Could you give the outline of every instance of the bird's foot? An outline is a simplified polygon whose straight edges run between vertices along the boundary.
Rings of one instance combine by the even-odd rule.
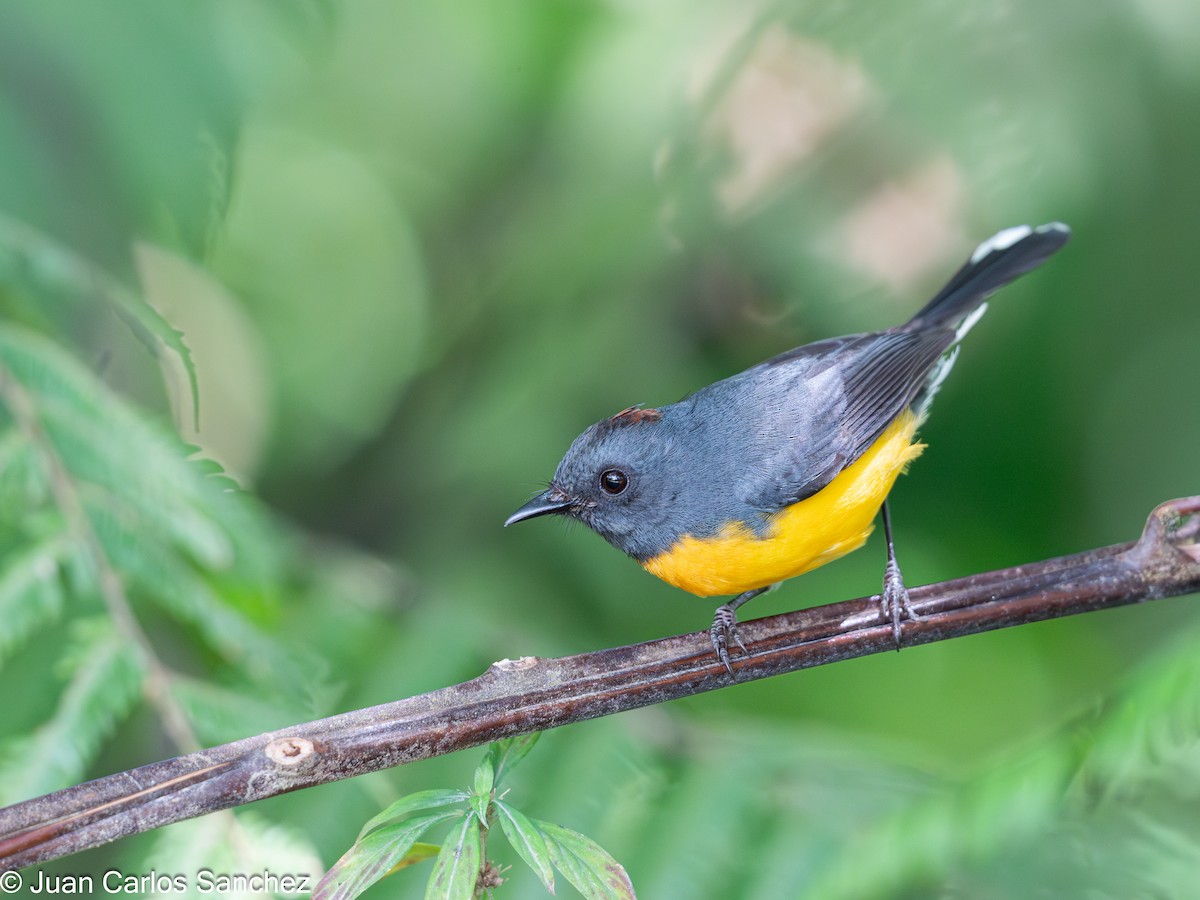
[[[889,560],[886,567],[882,593],[880,597],[880,617],[885,623],[890,620],[892,624],[894,638],[897,651],[901,646],[901,620],[921,621],[921,617],[912,608],[908,591],[904,583],[900,569],[893,558]]]
[[[728,672],[731,678],[736,679],[730,660],[728,651],[731,643],[736,644],[741,650],[744,656],[749,654],[740,636],[737,621],[735,607],[730,604],[725,604],[717,608],[710,631],[710,638],[717,656]]]

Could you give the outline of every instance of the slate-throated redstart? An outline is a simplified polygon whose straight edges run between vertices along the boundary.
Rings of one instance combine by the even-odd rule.
[[[914,439],[933,397],[956,359],[959,342],[985,311],[987,297],[1012,280],[1041,264],[1068,241],[1070,230],[1058,222],[1034,228],[1025,225],[1005,229],[982,243],[942,290],[907,323],[885,331],[823,340],[793,349],[660,408],[631,407],[586,429],[572,444],[558,466],[550,485],[509,517],[505,525],[553,512],[580,520],[659,578],[700,596],[738,594],[716,610],[710,633],[716,655],[733,676],[727,647],[731,641],[746,651],[737,631],[736,609],[779,582],[823,565],[864,545],[881,507],[888,555],[880,604],[882,621],[890,620],[899,647],[902,617],[914,618],[895,556],[886,498],[896,478],[925,447]]]

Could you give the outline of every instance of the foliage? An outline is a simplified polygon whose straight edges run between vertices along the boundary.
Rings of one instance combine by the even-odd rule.
[[[554,866],[587,899],[634,898],[633,888],[624,869],[593,840],[561,826],[531,818],[500,798],[503,779],[528,753],[539,736],[535,734],[494,742],[475,771],[473,790],[466,792],[446,790],[423,791],[401,798],[366,823],[356,842],[323,877],[313,894],[315,900],[351,900],[376,881],[431,855],[424,847],[413,853],[417,840],[430,828],[449,819],[456,820],[436,856],[426,894],[430,898],[474,898],[503,885],[501,871],[485,855],[485,846],[497,821],[505,838],[551,894],[555,894]]]
[[[12,800],[53,789],[82,777],[116,722],[125,717],[148,684],[155,664],[133,617],[135,604],[154,604],[186,625],[231,667],[267,685],[267,669],[286,672],[290,653],[264,634],[235,603],[236,588],[262,590],[261,573],[276,550],[254,526],[258,514],[221,474],[187,459],[191,451],[168,432],[151,424],[48,339],[15,325],[0,326],[0,425],[11,448],[12,464],[5,470],[8,546],[3,582],[17,627],[7,635],[9,657],[46,633],[65,614],[76,638],[63,645],[58,668],[67,682],[56,711],[38,732],[39,749],[23,739],[5,754],[9,761],[0,778],[0,796]]]
[[[1157,0],[973,5],[683,2],[646,4],[222,0],[57,1],[0,5],[0,784],[3,803],[210,744],[468,679],[499,657],[563,654],[705,627],[712,607],[655,582],[591,535],[541,522],[506,531],[499,524],[541,481],[582,426],[636,402],[663,403],[805,340],[891,325],[918,307],[980,237],[1015,223],[1064,219],[1076,237],[1054,263],[1003,293],[971,336],[922,433],[929,448],[892,494],[900,560],[914,584],[1130,539],[1157,501],[1195,492],[1196,254],[1189,249],[1200,178],[1200,20],[1191,5]],[[547,734],[532,765],[489,756],[468,792],[463,758],[432,760],[115,844],[47,871],[322,870],[381,806],[435,792],[457,799],[371,824],[356,847],[378,853],[354,869],[360,888],[404,859],[426,858],[447,891],[466,884],[476,843],[504,870],[497,896],[539,894],[550,877],[591,883],[584,839],[544,822],[566,822],[606,846],[644,897],[1186,895],[1200,853],[1193,794],[1200,702],[1195,603],[1179,600],[879,656]],[[753,602],[749,616],[877,591],[883,553],[877,537],[866,549]],[[367,892],[418,897],[428,886],[410,871]]]

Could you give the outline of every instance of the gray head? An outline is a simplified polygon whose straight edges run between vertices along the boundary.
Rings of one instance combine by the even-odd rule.
[[[631,407],[588,428],[576,438],[559,464],[549,488],[534,497],[507,519],[505,525],[551,513],[566,515],[583,522],[615,546],[641,561],[667,549],[680,535],[665,526],[669,511],[686,486],[677,483],[688,467],[671,464],[682,448],[673,437],[672,423],[664,420],[663,411]]]

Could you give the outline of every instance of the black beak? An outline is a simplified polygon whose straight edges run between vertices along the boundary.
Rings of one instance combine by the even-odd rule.
[[[559,512],[571,506],[572,502],[564,493],[555,488],[551,488],[532,498],[509,517],[504,523],[505,527],[518,522],[544,515]]]

